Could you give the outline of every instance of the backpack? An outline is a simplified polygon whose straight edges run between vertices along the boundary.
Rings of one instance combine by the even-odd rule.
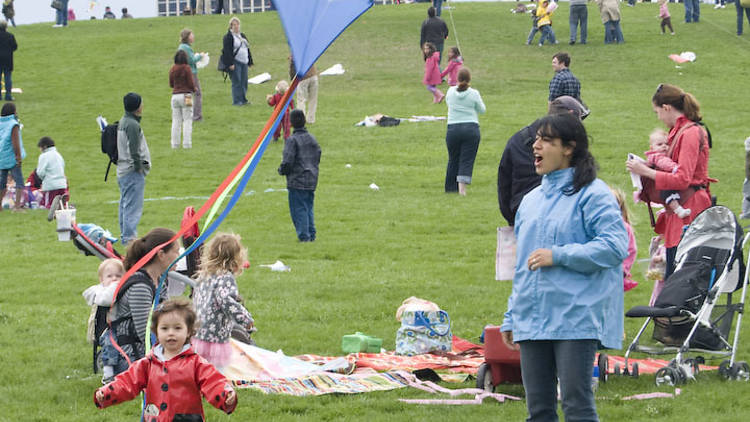
[[[112,163],[117,164],[118,158],[117,133],[118,133],[118,120],[112,124],[110,124],[103,128],[101,132],[101,149],[102,153],[107,154],[109,158],[109,162],[105,174],[104,181],[107,182],[108,173]]]

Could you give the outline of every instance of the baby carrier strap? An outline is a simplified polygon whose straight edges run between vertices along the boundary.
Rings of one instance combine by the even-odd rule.
[[[143,343],[143,340],[138,338],[138,335],[135,328],[131,314],[114,320],[111,322],[112,332],[115,334],[117,343],[121,345],[139,343]],[[154,297],[156,290],[149,276],[145,274],[142,270],[139,270],[125,282],[118,292],[117,296],[114,301],[114,303],[118,303],[128,290],[131,287],[137,284],[146,284]],[[126,321],[130,322],[126,333],[121,333],[119,328],[120,324],[125,323]]]

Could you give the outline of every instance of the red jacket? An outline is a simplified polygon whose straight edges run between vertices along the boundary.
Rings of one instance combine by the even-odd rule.
[[[440,53],[436,51],[431,56],[426,59],[425,64],[425,69],[424,73],[423,84],[428,85],[438,85],[443,81],[440,75],[439,62]]]
[[[114,382],[100,388],[106,397],[101,403],[97,402],[95,393],[94,400],[97,407],[102,408],[132,399],[145,390],[147,403],[143,418],[147,422],[171,422],[177,414],[198,415],[204,419],[201,397],[202,394],[211,405],[229,414],[236,408],[237,400],[231,407],[225,403],[227,392],[233,389],[224,376],[212,365],[194,352],[191,347],[176,356],[165,362],[156,357],[153,351],[143,358],[137,361],[125,372],[118,375]]]
[[[680,116],[671,130],[668,137],[670,159],[678,164],[677,170],[672,173],[657,171],[655,182],[655,188],[659,190],[685,190],[691,187],[701,186],[707,188],[710,180],[708,176],[709,147],[707,134],[703,127],[689,120],[685,116]],[[711,205],[710,195],[706,189],[699,189],[685,202],[681,201],[683,208],[691,209],[691,214],[685,218],[680,218],[667,208],[666,210],[664,231],[665,247],[675,247],[679,242],[684,224],[688,225],[702,211]],[[693,125],[684,129],[688,125]]]

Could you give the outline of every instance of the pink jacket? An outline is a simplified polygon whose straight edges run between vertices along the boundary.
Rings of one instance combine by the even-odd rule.
[[[442,78],[440,74],[439,64],[439,52],[435,51],[425,62],[425,69],[424,73],[423,84],[428,85],[438,85],[442,82]]]
[[[440,74],[441,78],[448,75],[448,82],[449,86],[457,86],[457,72],[461,69],[463,62],[462,58],[458,56],[458,58],[451,60],[448,65]]]
[[[679,165],[663,152],[653,151],[650,150],[645,152],[647,159],[648,163],[656,169],[661,171],[673,173],[676,172]]]
[[[661,5],[659,11],[659,17],[663,19],[671,17],[668,9],[668,3],[666,2],[662,4]]]

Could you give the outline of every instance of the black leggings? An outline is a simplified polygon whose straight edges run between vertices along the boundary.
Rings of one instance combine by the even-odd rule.
[[[665,31],[665,26],[668,26],[670,30],[670,32],[674,32],[673,28],[671,24],[671,17],[665,17],[667,18],[663,18],[661,22],[661,30],[663,34]],[[737,1],[739,0],[734,0]]]

